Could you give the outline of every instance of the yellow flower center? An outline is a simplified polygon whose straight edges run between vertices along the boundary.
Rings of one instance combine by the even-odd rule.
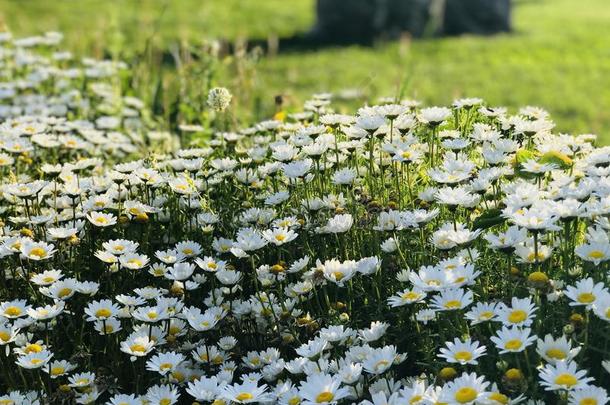
[[[99,224],[104,224],[108,223],[108,221],[105,217],[101,216],[97,216],[99,217],[95,218],[95,222],[97,222]]]
[[[514,339],[507,341],[505,345],[505,348],[509,350],[516,350],[520,349],[522,345],[522,341],[519,339]]]
[[[382,370],[390,364],[390,362],[386,360],[381,360],[374,365],[375,370]]]
[[[591,293],[585,292],[587,293],[583,293],[579,294],[577,298],[578,302],[586,304],[589,304],[595,301],[596,299],[595,295]]]
[[[42,281],[45,283],[51,283],[55,281],[55,278],[50,276],[47,276],[42,279]]]
[[[490,399],[497,402],[501,404],[508,404],[509,402],[509,400],[507,396],[498,392],[494,392],[489,395],[489,399]]]
[[[182,373],[178,371],[175,371],[171,374],[173,378],[179,382],[183,382],[185,379],[185,375]]]
[[[5,309],[4,314],[8,316],[12,316],[15,317],[21,315],[22,311],[19,307],[15,306],[10,306]]]
[[[473,401],[477,398],[478,394],[478,393],[474,388],[470,387],[463,387],[456,391],[454,399],[459,403],[468,403]]]
[[[173,365],[170,363],[162,363],[159,367],[160,370],[167,370],[171,369]]]
[[[126,263],[133,265],[135,265],[137,267],[141,267],[143,264],[141,260],[137,259],[133,258],[135,259],[131,259]]]
[[[565,373],[558,375],[555,379],[555,384],[562,386],[571,387],[577,384],[578,382],[577,378],[574,375],[566,373]]]
[[[579,403],[579,405],[597,405],[598,403],[598,401],[594,398],[589,397],[587,398],[583,398]]]
[[[334,397],[334,395],[333,393],[328,391],[325,391],[316,396],[316,403],[324,403],[332,401]]]
[[[189,255],[193,253],[193,250],[189,248],[184,248],[182,252],[187,255]]]
[[[541,261],[545,259],[545,257],[543,253],[541,252],[539,252],[537,256],[536,256],[535,252],[530,252],[532,253],[528,254],[527,259],[528,262]]]
[[[43,362],[43,360],[41,359],[35,358],[30,360],[31,364],[36,365],[37,365]]]
[[[11,337],[11,336],[8,332],[4,331],[0,331],[0,341],[4,342],[8,342],[8,341]]]
[[[527,318],[527,314],[525,311],[521,310],[514,310],[509,314],[508,318],[509,322],[514,323],[519,323],[524,322]]]
[[[53,376],[58,376],[64,373],[65,372],[65,368],[60,366],[56,366],[51,368],[50,373]]]
[[[39,258],[43,258],[46,257],[47,253],[44,249],[40,247],[35,247],[37,248],[33,248],[30,252],[30,256],[35,256]]]
[[[235,399],[239,401],[243,401],[250,400],[254,398],[253,394],[246,392],[242,392],[236,396]]]
[[[145,346],[140,344],[135,344],[129,347],[132,352],[137,352],[144,353],[146,350]]]
[[[480,313],[479,318],[481,320],[487,320],[491,319],[494,315],[495,314],[491,311],[484,311]]]
[[[454,354],[455,359],[459,361],[469,361],[472,359],[472,355],[470,352],[466,351],[460,351]]]
[[[95,316],[99,318],[106,318],[110,317],[112,313],[109,309],[103,308],[101,309],[100,309],[95,312]]]
[[[41,345],[37,344],[29,344],[25,347],[24,352],[27,353],[38,353],[42,351],[43,349]]]
[[[557,348],[552,348],[546,351],[546,355],[550,358],[561,360],[565,359],[567,357],[566,353],[562,350]]]
[[[299,405],[301,402],[301,398],[299,397],[293,397],[288,401],[288,405]]]
[[[340,281],[343,277],[344,279],[344,274],[338,271],[334,271],[336,272],[332,272],[333,277],[334,275],[335,280]]]
[[[89,383],[89,379],[87,378],[81,378],[76,381],[76,385],[80,385],[80,386],[84,385],[88,385]]]
[[[448,309],[456,309],[461,307],[461,302],[458,300],[448,300],[444,305],[445,308]]]
[[[66,297],[72,293],[72,289],[66,287],[61,289],[60,289],[58,293],[58,297],[61,298],[62,298]]]
[[[286,238],[287,237],[283,234],[279,234],[275,236],[275,239],[280,242],[284,241]]]
[[[411,291],[404,293],[402,296],[403,299],[408,300],[415,300],[419,298],[422,295],[418,293],[413,291]]]
[[[600,259],[604,257],[605,255],[602,251],[596,250],[592,250],[594,251],[589,252],[587,256],[590,258],[595,259]]]
[[[415,395],[410,399],[409,404],[412,405],[419,403],[423,398],[421,395]]]

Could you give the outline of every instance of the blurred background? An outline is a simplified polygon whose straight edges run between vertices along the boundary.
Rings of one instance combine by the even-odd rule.
[[[559,132],[596,133],[604,144],[610,144],[610,2],[605,0],[515,0],[511,2],[510,31],[486,35],[442,35],[443,27],[431,9],[426,24],[417,32],[381,32],[372,37],[356,41],[311,40],[320,24],[316,14],[317,0],[63,0],[0,0],[0,24],[16,36],[35,35],[51,30],[65,33],[64,46],[78,56],[123,59],[133,70],[131,91],[153,105],[154,111],[171,125],[201,120],[199,107],[211,86],[229,87],[236,96],[235,115],[239,121],[268,118],[279,110],[296,111],[311,94],[329,91],[337,94],[340,108],[349,111],[363,102],[375,102],[381,97],[400,97],[415,98],[429,105],[449,104],[456,97],[482,97],[491,105],[509,107],[513,113],[521,106],[536,105],[551,111]],[[343,15],[347,23],[356,17]]]

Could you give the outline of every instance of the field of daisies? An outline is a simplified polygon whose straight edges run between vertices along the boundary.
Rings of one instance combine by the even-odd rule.
[[[242,123],[232,115],[232,104],[238,96],[221,87],[210,90],[205,107],[211,125],[185,121],[177,131],[167,131],[145,103],[132,95],[129,64],[107,60],[79,59],[61,47],[61,35],[55,33],[18,39],[0,33],[0,404],[221,405],[252,403],[292,405],[327,404],[397,405],[402,404],[546,404],[605,405],[610,399],[610,147],[595,147],[595,136],[560,134],[546,110],[527,106],[513,113],[477,98],[459,99],[449,106],[424,106],[414,100],[385,99],[347,114],[336,114],[332,94],[316,94],[297,112],[281,112],[262,122]]]

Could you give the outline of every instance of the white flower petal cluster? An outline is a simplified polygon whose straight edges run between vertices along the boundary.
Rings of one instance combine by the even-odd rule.
[[[0,34],[0,272],[0,404],[86,403],[123,404],[341,404],[385,405],[474,404],[607,404],[610,375],[609,329],[610,325],[610,147],[594,147],[593,136],[557,134],[548,112],[528,106],[512,114],[476,98],[456,99],[450,107],[423,107],[415,100],[383,99],[352,114],[336,114],[332,94],[316,94],[304,104],[303,110],[240,128],[197,122],[180,124],[180,132],[198,145],[180,149],[177,136],[155,128],[146,104],[125,88],[126,65],[116,61],[73,60],[69,52],[56,52],[62,35],[50,33],[21,40]],[[221,112],[229,108],[232,96],[225,88],[212,88],[205,107]]]

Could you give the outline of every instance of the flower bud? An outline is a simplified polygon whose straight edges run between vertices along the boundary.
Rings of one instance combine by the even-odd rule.
[[[452,367],[445,367],[440,370],[438,375],[441,379],[446,380],[450,380],[454,379],[457,375],[457,371]]]
[[[528,284],[533,287],[536,288],[542,289],[548,286],[549,282],[549,280],[548,276],[544,273],[540,271],[536,271],[528,275]]]
[[[207,103],[209,107],[218,112],[222,112],[230,105],[232,98],[231,93],[226,88],[220,87],[210,89],[208,94]]]
[[[507,370],[504,375],[505,379],[509,381],[510,382],[517,382],[523,379],[525,377],[524,376],[521,370],[516,368],[512,368],[508,370]]]

